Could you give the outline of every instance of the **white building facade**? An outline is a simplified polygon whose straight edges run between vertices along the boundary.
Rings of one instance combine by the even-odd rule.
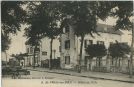
[[[39,46],[36,47],[39,48],[38,52],[35,53],[35,61],[34,59],[34,47],[29,45],[26,45],[26,49],[27,51],[26,52],[28,53],[28,57],[24,59],[26,59],[26,61],[25,61],[27,66],[29,66],[34,65],[34,60],[35,62],[35,65],[38,65],[41,66],[41,61],[43,61],[49,59],[50,59],[50,39],[48,38],[44,38],[40,40],[42,41],[41,42]],[[52,53],[52,59],[55,59],[60,58],[60,50],[59,52],[60,43],[58,39],[54,39],[53,41],[53,45],[51,46],[53,46]]]
[[[89,55],[87,55],[85,51],[85,47],[86,47],[91,44],[104,44],[108,50],[109,45],[113,43],[115,43],[115,41],[121,42],[121,36],[122,32],[120,31],[114,31],[112,28],[112,26],[103,24],[98,24],[97,30],[99,34],[99,35],[94,33],[93,35],[94,37],[90,36],[92,35],[87,35],[85,36],[84,41],[82,57],[81,65],[85,67],[87,68],[85,69],[89,69],[89,67],[92,67],[96,65],[94,64],[96,64],[94,60],[93,61],[92,65],[88,64],[90,63],[89,57],[88,59]],[[79,56],[80,52],[80,43],[81,39],[75,35],[74,36],[74,31],[72,27],[70,25],[68,29],[63,28],[65,29],[63,29],[64,34],[61,35],[61,67],[67,69],[75,68],[78,63]],[[103,58],[105,63],[103,63],[103,66],[107,66],[105,60],[106,62],[106,56]]]

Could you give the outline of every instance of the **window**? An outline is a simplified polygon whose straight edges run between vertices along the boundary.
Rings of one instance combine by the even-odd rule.
[[[46,57],[47,53],[46,51],[42,51],[42,55],[45,55]]]
[[[78,40],[81,42],[81,39]]]
[[[110,42],[110,47],[113,43],[114,42]]]
[[[59,52],[61,52],[61,46],[59,46]]]
[[[69,33],[69,26],[67,24],[63,29],[63,33]]]
[[[93,40],[89,40],[89,41],[88,45],[92,45],[93,44]]]
[[[91,40],[86,40],[84,41],[84,45],[85,49],[88,45],[92,45],[93,43],[93,41]]]
[[[65,56],[65,64],[70,64],[70,56]]]
[[[65,41],[65,49],[69,49],[70,47],[70,40],[66,40],[68,41]]]
[[[69,25],[65,26],[65,33],[68,33],[69,31],[69,26],[67,26]]]
[[[104,41],[97,41],[97,44],[101,44],[104,45]]]

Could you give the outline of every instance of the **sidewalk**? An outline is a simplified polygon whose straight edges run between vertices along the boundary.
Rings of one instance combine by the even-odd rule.
[[[76,72],[77,71],[66,70],[58,69],[54,69],[50,70],[46,68],[37,68],[37,66],[34,70],[32,67],[26,67],[26,69],[35,71],[46,72],[60,74],[69,75],[81,77],[91,78],[98,79],[108,80],[117,81],[123,82],[134,83],[134,76],[133,78],[129,78],[129,75],[118,73],[108,73],[96,72],[84,71],[80,73]]]

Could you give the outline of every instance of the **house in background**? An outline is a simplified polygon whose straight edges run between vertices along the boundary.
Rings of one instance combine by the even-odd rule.
[[[25,58],[26,59],[25,62],[26,60],[26,65],[29,66],[33,66],[34,64],[34,60],[35,62],[36,67],[37,66],[40,65],[38,66],[42,66],[42,64],[45,60],[49,60],[50,58],[50,39],[48,38],[44,38],[40,40],[42,41],[41,42],[39,46],[37,46],[37,49],[40,49],[36,52],[35,53],[35,61],[34,59],[34,47],[29,45],[26,43],[26,48],[27,52],[26,50],[27,54],[28,52],[28,56],[29,57]],[[53,42],[52,57],[52,59],[56,59],[60,58],[60,50],[59,52],[60,44],[59,39],[54,39]]]
[[[34,63],[33,55],[34,49],[35,48],[27,44],[27,42],[25,43],[26,47],[27,58],[25,58],[25,63],[26,61],[25,65],[28,66],[32,66]]]
[[[45,61],[46,62],[48,63],[49,58],[50,60],[50,39],[48,38],[43,38],[41,41],[40,48],[40,52],[39,57],[40,55],[39,59],[40,57],[40,65],[45,66],[43,65]],[[60,43],[58,38],[53,40],[52,49],[52,59],[60,59]]]
[[[96,29],[99,35],[98,35],[94,33],[93,36],[95,37],[93,37],[90,35],[86,35],[84,39],[84,44],[82,50],[83,50],[82,57],[81,65],[85,67],[87,68],[85,69],[94,68],[92,67],[96,66],[95,57],[92,64],[90,64],[89,56],[85,51],[85,49],[88,45],[93,44],[104,44],[106,46],[107,50],[110,44],[115,43],[115,41],[121,42],[121,35],[123,34],[122,32],[118,30],[119,31],[114,31],[113,27],[109,25],[102,24],[98,24]],[[63,34],[62,34],[60,39],[61,43],[61,67],[67,69],[75,68],[78,63],[79,56],[80,52],[80,44],[81,38],[80,38],[75,35],[74,34],[74,30],[72,25],[68,25],[68,27],[63,29]],[[102,57],[102,66],[107,66],[106,61],[106,55],[103,59]],[[110,64],[110,61],[109,62]]]

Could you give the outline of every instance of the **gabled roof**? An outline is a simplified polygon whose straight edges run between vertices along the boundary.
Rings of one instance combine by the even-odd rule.
[[[101,24],[99,23],[98,22],[96,31],[99,32],[105,33],[116,34],[120,35],[123,34],[120,30],[115,30],[113,26],[111,25]]]

